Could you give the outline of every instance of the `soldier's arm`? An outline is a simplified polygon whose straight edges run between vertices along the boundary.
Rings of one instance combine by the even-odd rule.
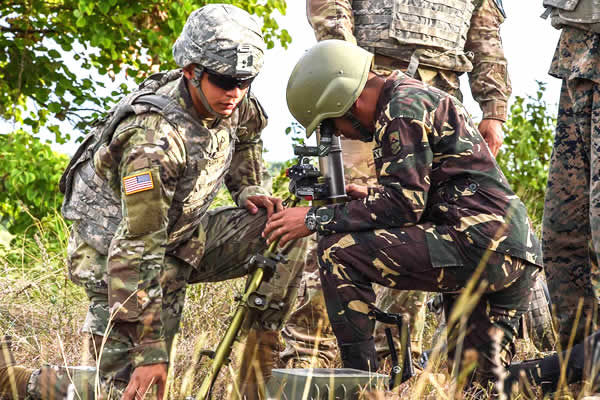
[[[320,233],[325,234],[336,232],[348,232],[399,227],[413,225],[419,222],[425,209],[430,185],[430,175],[433,156],[425,134],[424,121],[403,117],[394,119],[385,126],[378,141],[382,145],[373,152],[381,152],[381,158],[375,162],[379,173],[378,181],[381,186],[369,187],[367,197],[343,204],[322,208],[317,211],[320,218],[329,217],[329,222],[321,223],[317,228]]]
[[[306,0],[308,20],[314,31],[318,41],[329,39],[338,39],[348,41],[356,45],[356,39],[353,34],[354,28],[354,20],[352,12],[352,0]]]
[[[148,143],[148,138],[161,130],[134,126],[128,129],[133,130],[130,145],[124,152],[119,170],[123,218],[111,243],[108,256],[108,273],[109,301],[114,323],[131,327],[135,348],[130,360],[134,367],[164,362],[168,362],[168,350],[164,339],[161,315],[163,304],[163,289],[159,279],[164,267],[165,251],[168,239],[167,228],[167,215],[175,190],[177,177],[181,172],[181,160],[185,159],[184,155],[174,156],[177,146],[170,142],[169,146],[161,145],[160,141]]]
[[[464,50],[473,52],[474,56],[473,63],[474,67],[469,77],[472,94],[480,106],[483,112],[483,119],[496,119],[504,122],[507,117],[507,102],[511,92],[511,86],[507,68],[507,64],[502,45],[500,33],[500,26],[504,19],[503,12],[495,2],[499,0],[482,0],[480,5],[476,8],[472,16]]]
[[[225,178],[225,183],[233,198],[237,205],[241,207],[245,207],[245,201],[249,196],[260,195],[270,196],[269,192],[261,186],[262,182],[262,141],[260,137],[260,133],[267,123],[267,116],[259,102],[253,95],[249,95],[240,106],[240,126],[237,132],[239,140],[236,144],[230,168]]]

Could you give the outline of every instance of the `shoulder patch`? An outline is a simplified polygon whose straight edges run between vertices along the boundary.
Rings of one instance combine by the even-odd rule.
[[[129,195],[140,192],[153,189],[154,185],[151,172],[146,172],[128,176],[123,178],[123,188],[125,195]]]

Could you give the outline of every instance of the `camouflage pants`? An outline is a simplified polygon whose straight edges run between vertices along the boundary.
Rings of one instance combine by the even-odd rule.
[[[465,334],[460,357],[464,368],[476,366],[473,378],[482,384],[503,380],[503,372],[515,353],[514,341],[521,315],[527,311],[535,278],[539,269],[519,259],[481,249],[455,241],[457,251],[465,266],[434,268],[429,255],[431,240],[427,240],[424,231],[432,224],[424,224],[405,228],[359,232],[326,236],[319,243],[319,259],[322,284],[326,299],[329,318],[342,352],[342,359],[345,367],[364,369],[372,369],[377,362],[373,337],[375,321],[369,314],[377,299],[371,283],[375,283],[397,290],[413,289],[427,291],[443,292],[446,312],[450,312],[458,296],[470,281],[476,268],[484,256],[489,257],[476,284],[484,284],[484,291],[469,315],[466,309],[456,310],[466,319]],[[457,329],[455,324],[448,333],[449,341],[449,358],[453,359],[457,341]]]
[[[560,98],[554,146],[549,171],[548,185],[545,200],[543,224],[543,253],[548,285],[558,324],[559,340],[564,349],[568,343],[571,331],[575,329],[575,343],[581,342],[585,336],[598,329],[598,308],[600,296],[600,274],[596,260],[600,250],[600,85],[589,80],[575,79],[570,81],[563,80]],[[576,316],[580,300],[583,306],[581,315],[576,324]]]
[[[315,237],[311,237],[307,262],[304,269],[298,295],[296,306],[282,332],[287,347],[280,354],[281,361],[288,367],[332,367],[337,355],[337,342],[329,321],[319,275],[317,256],[317,243]],[[420,353],[422,348],[422,337],[425,320],[424,292],[411,290],[402,291],[394,290],[381,286],[376,286],[377,295],[377,307],[384,311],[392,313],[401,313],[410,317],[412,334],[411,339],[411,348],[414,353]],[[383,324],[376,323],[376,343],[378,357],[383,358],[389,356],[389,350]],[[397,339],[395,347],[400,348],[400,344]]]
[[[283,331],[286,348],[281,354],[282,362],[289,367],[305,367],[311,364],[318,367],[331,366],[337,354],[336,341],[329,325],[324,299],[320,284],[316,259],[316,241],[313,237],[307,264],[304,269],[297,306]],[[411,347],[415,355],[422,353],[422,343],[425,320],[425,312],[426,292],[410,290],[404,291],[391,290],[385,287],[378,287],[378,307],[384,311],[394,313],[401,313],[409,316],[412,329],[412,338]],[[342,137],[342,145],[346,182],[364,185],[377,185],[377,181],[372,153],[373,144],[352,140],[348,140]],[[441,71],[420,67],[417,78],[428,84],[436,87],[462,99],[462,95],[459,89],[458,75],[451,71]],[[388,57],[377,55],[375,60],[376,72],[385,75],[396,69],[406,70],[408,64]],[[388,355],[388,346],[384,332],[384,326],[377,324],[376,342],[379,356],[384,357]]]
[[[254,254],[263,252],[266,248],[266,243],[260,236],[266,221],[266,213],[261,211],[255,216],[243,209],[233,208],[219,208],[208,212],[203,218],[198,234],[180,247],[167,254],[160,277],[162,292],[162,314],[163,332],[169,349],[178,330],[185,301],[186,288],[189,283],[214,282],[241,277],[248,274],[248,262]],[[112,324],[107,296],[106,269],[106,256],[100,254],[74,235],[69,246],[70,260],[80,270],[88,270],[90,274],[85,286],[90,303],[83,330],[91,335],[90,352],[100,372],[100,386],[105,397],[105,390],[112,390],[116,398],[126,386],[133,368],[131,361],[135,354],[132,344],[139,324],[125,323]],[[252,327],[259,330],[280,329],[296,299],[301,269],[305,262],[306,248],[305,239],[285,246],[282,252],[288,259],[287,265],[282,263],[269,282],[260,286],[258,292],[282,301],[285,305],[279,310],[267,310],[259,314]],[[71,383],[71,379],[64,369],[53,367],[45,367],[33,374],[29,387],[30,396],[35,399],[49,398],[53,395],[64,393]],[[38,392],[45,371],[49,371],[56,390],[49,395]],[[189,260],[200,267],[195,268],[181,258]]]

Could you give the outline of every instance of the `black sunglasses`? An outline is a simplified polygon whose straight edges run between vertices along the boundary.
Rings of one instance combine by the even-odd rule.
[[[227,91],[232,90],[236,88],[243,90],[248,88],[252,84],[254,77],[244,79],[240,79],[229,76],[218,74],[212,71],[205,69],[207,76],[209,82],[223,90]]]

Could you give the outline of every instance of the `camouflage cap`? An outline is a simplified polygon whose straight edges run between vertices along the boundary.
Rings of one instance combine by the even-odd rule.
[[[220,74],[236,77],[251,77],[257,75],[262,67],[265,45],[260,26],[257,20],[245,11],[235,6],[227,4],[209,4],[194,11],[188,18],[181,34],[173,46],[173,57],[178,66],[184,67],[190,64],[197,64]]]

